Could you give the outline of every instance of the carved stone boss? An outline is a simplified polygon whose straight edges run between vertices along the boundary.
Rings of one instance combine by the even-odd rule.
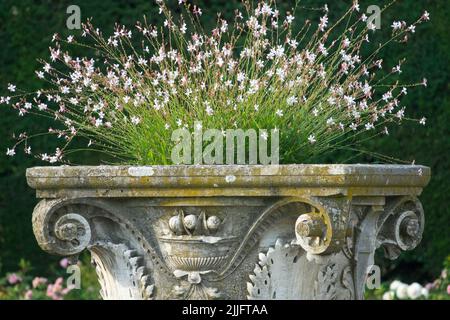
[[[388,258],[395,259],[402,251],[414,249],[421,240],[424,224],[424,212],[417,197],[430,179],[430,168],[419,166],[387,165],[283,165],[279,166],[164,166],[144,167],[110,166],[88,167],[38,167],[27,170],[27,181],[41,199],[33,212],[33,229],[39,245],[49,253],[76,258],[81,251],[89,249],[101,286],[101,294],[104,299],[363,299],[367,271],[374,263],[374,251],[381,246]]]

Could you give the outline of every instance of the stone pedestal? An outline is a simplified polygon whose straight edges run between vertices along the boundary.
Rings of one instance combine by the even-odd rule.
[[[402,251],[414,249],[420,241],[424,225],[423,209],[417,197],[430,179],[430,168],[419,166],[385,165],[283,165],[279,166],[164,166],[142,167],[112,166],[84,167],[38,167],[27,170],[27,181],[41,199],[33,214],[33,227],[36,238],[42,249],[52,254],[75,257],[86,248],[91,252],[102,289],[101,294],[104,299],[362,299],[368,270],[374,263],[374,251],[381,246],[387,257],[394,260]]]

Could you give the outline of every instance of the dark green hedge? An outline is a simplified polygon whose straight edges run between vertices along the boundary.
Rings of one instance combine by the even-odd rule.
[[[383,53],[386,63],[393,66],[401,57],[408,56],[408,63],[404,70],[404,76],[412,83],[423,76],[429,79],[429,87],[411,90],[405,101],[410,114],[426,116],[429,120],[426,128],[408,124],[394,130],[389,137],[371,143],[370,148],[374,151],[432,167],[433,176],[430,184],[425,190],[421,198],[426,212],[427,223],[423,241],[418,249],[401,257],[394,265],[393,274],[409,269],[411,275],[427,278],[438,271],[444,258],[450,252],[449,224],[450,210],[448,204],[450,189],[450,108],[448,92],[448,78],[450,73],[448,19],[450,13],[448,1],[428,0],[424,1],[402,0],[382,16],[382,32],[387,36],[390,31],[390,24],[394,20],[414,21],[426,8],[431,14],[431,23],[418,28],[416,36],[409,44],[387,50]],[[130,26],[144,14],[157,20],[156,9],[151,0],[78,0],[74,1],[38,0],[0,0],[0,96],[11,81],[21,87],[34,88],[38,86],[34,72],[38,65],[36,59],[47,57],[49,44],[53,33],[69,34],[65,24],[67,16],[66,9],[68,5],[79,4],[83,18],[93,17],[95,24],[109,31],[116,21]],[[20,258],[27,258],[39,271],[44,271],[53,258],[42,252],[36,245],[31,228],[31,211],[36,202],[33,191],[28,188],[24,177],[25,169],[42,163],[32,159],[25,158],[20,155],[13,159],[5,157],[6,148],[11,145],[11,133],[24,131],[33,132],[45,130],[45,124],[40,120],[29,118],[25,121],[17,122],[16,113],[0,110],[0,266],[0,274],[15,268]],[[238,2],[227,0],[204,0],[203,7],[209,12],[224,11],[229,18]],[[351,1],[328,1],[332,14],[342,12]],[[303,0],[303,6],[318,7],[326,1]],[[382,5],[384,1],[361,1],[362,11],[372,4]],[[372,158],[361,158],[357,161],[374,162]],[[288,6],[291,1],[278,1]],[[43,140],[40,145],[53,143]]]

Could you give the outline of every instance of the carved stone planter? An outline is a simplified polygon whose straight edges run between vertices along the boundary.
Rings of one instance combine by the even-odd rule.
[[[37,190],[37,197],[42,199],[33,212],[33,229],[39,245],[49,253],[74,257],[84,249],[90,250],[98,274],[104,299],[363,299],[367,269],[373,264],[374,251],[382,246],[388,258],[395,259],[401,251],[414,249],[420,241],[424,225],[423,209],[417,197],[430,179],[430,168],[419,166],[387,165],[283,165],[279,166],[164,166],[142,167],[111,166],[85,167],[38,167],[27,170],[28,185]]]

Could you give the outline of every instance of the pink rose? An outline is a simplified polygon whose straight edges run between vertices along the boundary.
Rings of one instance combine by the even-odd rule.
[[[64,280],[62,277],[58,277],[53,284],[49,284],[47,288],[47,296],[53,299],[54,300],[62,300],[64,295],[68,294],[72,289],[73,288],[63,288],[63,284]]]
[[[31,300],[32,298],[33,293],[32,290],[27,290],[24,296],[24,298],[27,300]]]
[[[47,283],[47,279],[42,277],[35,277],[32,282],[32,287],[35,288],[39,286],[40,285],[45,284]]]
[[[62,258],[64,259],[61,259],[59,263],[62,268],[67,268],[69,265],[70,264],[68,259],[66,258]]]
[[[17,275],[14,273],[12,274],[10,274],[7,279],[10,284],[13,285],[18,283],[22,281],[21,277]]]
[[[64,279],[62,277],[58,277],[56,280],[54,285],[58,290],[62,289],[62,287]]]
[[[54,290],[56,289],[54,285],[53,284],[49,284],[47,288],[47,290],[46,295],[54,300],[59,300],[63,299],[58,295],[58,290]]]
[[[52,297],[53,295],[53,284],[48,284],[46,294],[48,297]]]

